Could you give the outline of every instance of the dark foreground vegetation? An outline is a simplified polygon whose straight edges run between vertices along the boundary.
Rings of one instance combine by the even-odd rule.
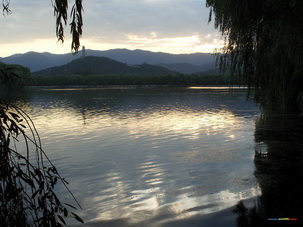
[[[30,69],[26,67],[20,66],[22,65],[12,64],[5,64],[1,62],[0,63],[0,88],[6,87],[9,88],[22,88],[27,85],[28,81],[30,78]]]
[[[22,227],[32,226],[57,227],[65,225],[68,217],[74,218],[79,222],[83,223],[82,219],[76,214],[70,211],[76,209],[76,207],[81,207],[67,186],[67,182],[59,173],[56,168],[43,150],[39,135],[32,120],[22,109],[2,99],[0,94],[0,226],[11,227],[19,226]],[[30,75],[30,69],[17,65],[11,65],[0,63],[0,90],[15,88],[16,89],[24,87],[27,83]],[[73,52],[77,52],[80,45],[79,38],[82,33],[82,0],[76,0],[71,10],[71,23],[72,43],[71,48]],[[63,42],[64,38],[64,27],[67,23],[68,13],[68,1],[53,1],[54,12],[56,19],[56,33],[58,40]],[[60,197],[55,192],[55,187],[58,183],[62,184],[74,199],[74,203],[70,204],[62,202]],[[13,12],[10,9],[10,1],[2,1],[3,15],[9,15]]]
[[[221,69],[226,69],[232,77],[239,78],[242,84],[255,88],[255,99],[263,107],[275,107],[286,112],[303,112],[303,69],[302,65],[303,59],[303,44],[302,39],[303,31],[302,26],[299,22],[303,12],[303,1],[299,0],[263,0],[253,1],[245,0],[241,1],[231,0],[206,0],[207,5],[210,9],[210,14],[209,21],[213,20],[216,28],[221,32],[225,40],[225,44],[219,55]]]
[[[67,182],[59,173],[56,168],[43,150],[39,135],[31,119],[23,110],[12,104],[0,98],[0,226],[61,226],[66,224],[65,218],[72,217],[80,222],[84,221],[69,209],[76,209],[75,204],[74,205],[61,202],[58,196],[55,192],[55,186],[60,182],[70,192],[67,186]],[[18,65],[9,65],[0,63],[0,90],[21,88],[26,84],[30,77],[29,69]],[[81,206],[74,197],[76,206]],[[15,146],[18,142],[19,146]]]

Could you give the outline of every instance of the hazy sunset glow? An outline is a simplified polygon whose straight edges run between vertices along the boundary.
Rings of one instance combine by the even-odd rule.
[[[88,49],[101,50],[120,48],[148,50],[158,52],[164,52],[178,54],[201,52],[213,52],[214,49],[222,46],[221,35],[214,28],[212,24],[208,25],[208,18],[209,10],[205,6],[205,0],[191,0],[187,1],[183,0],[176,2],[171,0],[159,1],[151,1],[139,0],[131,3],[125,0],[109,1],[86,0],[84,3],[84,25],[83,36],[80,43]],[[55,20],[52,7],[51,2],[46,0],[44,1],[30,0],[25,3],[21,3],[13,1],[11,3],[12,14],[1,18],[0,23],[1,35],[0,40],[0,57],[5,57],[17,53],[24,53],[30,51],[56,53],[61,54],[70,52],[70,40],[69,27],[66,27],[65,34],[66,39],[63,45],[57,42],[55,35]]]

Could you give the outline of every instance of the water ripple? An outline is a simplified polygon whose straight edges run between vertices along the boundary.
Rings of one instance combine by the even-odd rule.
[[[257,111],[253,102],[246,102],[244,93],[211,92],[200,90],[139,90],[79,89],[77,90],[46,90],[32,94],[31,100],[24,104],[24,108],[32,117],[42,138],[43,146],[64,177],[68,179],[72,190],[84,208],[79,214],[90,224],[113,223],[113,226],[148,223],[154,226],[160,226],[171,221],[189,219],[197,215],[203,215],[222,210],[234,205],[238,200],[257,195],[259,191],[255,178],[252,158],[254,153],[254,142],[253,137],[254,121]],[[65,198],[68,194],[59,186],[58,193]]]

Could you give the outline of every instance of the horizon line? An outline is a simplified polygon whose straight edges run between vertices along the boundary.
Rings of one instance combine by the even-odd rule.
[[[103,51],[120,50],[137,51],[141,51],[154,53],[158,53],[174,55],[182,55],[201,54],[213,54],[215,53],[207,52],[200,52],[182,53],[173,53],[161,51],[156,51],[141,49],[137,49],[121,48],[107,49],[103,50],[93,49],[89,49],[85,48],[85,51],[98,51],[102,52]],[[0,58],[6,58],[11,57],[15,55],[22,55],[30,53],[34,53],[43,54],[45,53],[55,55],[60,55],[73,54],[72,52],[60,53],[52,53],[48,51],[42,51],[44,52],[38,51],[25,51],[27,52],[16,53],[9,55],[2,57],[4,56],[0,56]],[[75,54],[77,55],[81,53],[82,53],[82,49]],[[86,46],[81,46],[84,47]]]

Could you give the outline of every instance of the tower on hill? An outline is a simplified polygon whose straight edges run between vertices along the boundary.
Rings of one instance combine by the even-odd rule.
[[[83,46],[82,49],[82,57],[80,58],[85,58],[85,46]]]

